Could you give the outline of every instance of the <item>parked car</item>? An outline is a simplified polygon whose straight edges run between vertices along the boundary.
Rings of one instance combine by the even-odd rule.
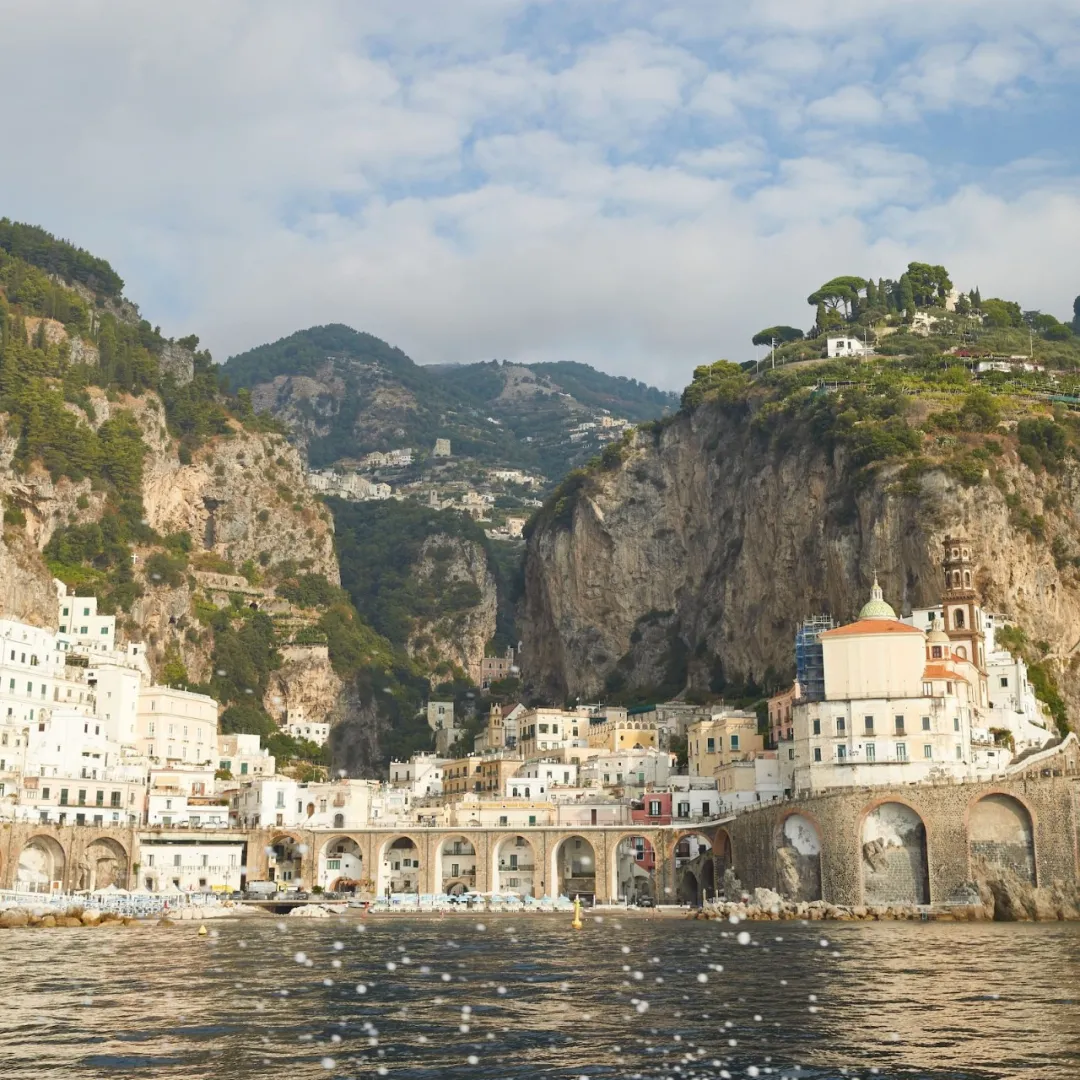
[[[643,908],[651,908],[655,907],[655,903],[652,897],[648,896],[639,896],[635,902],[635,906]]]

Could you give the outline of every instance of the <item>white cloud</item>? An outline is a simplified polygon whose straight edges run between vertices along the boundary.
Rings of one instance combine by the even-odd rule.
[[[1080,284],[1076,263],[1080,201],[1069,147],[1024,146],[968,183],[960,166],[943,166],[921,133],[924,118],[1008,106],[1044,86],[1074,93],[1079,39],[1064,3],[1013,0],[759,0],[740,7],[699,0],[573,5],[567,0],[460,0],[449,20],[443,3],[234,1],[230,4],[68,0],[60,17],[42,20],[30,0],[7,0],[0,94],[20,105],[5,114],[5,150],[17,163],[0,171],[0,212],[69,236],[113,261],[149,317],[170,333],[198,332],[220,357],[318,322],[343,321],[383,336],[421,360],[578,359],[676,387],[705,359],[750,356],[749,335],[777,321],[806,326],[813,315],[803,299],[823,279],[843,271],[889,275],[917,256],[950,266],[956,280],[1064,314]]]

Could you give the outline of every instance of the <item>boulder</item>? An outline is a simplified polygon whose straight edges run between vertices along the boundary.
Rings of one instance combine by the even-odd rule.
[[[87,910],[82,913],[81,920],[83,926],[96,926],[101,922],[102,916],[101,912],[94,910]]]
[[[30,920],[29,913],[24,910],[17,908],[11,908],[0,914],[0,927],[7,928],[16,928],[28,926]]]
[[[57,927],[57,920],[55,916],[49,914],[42,917],[41,922],[41,926],[49,928]]]

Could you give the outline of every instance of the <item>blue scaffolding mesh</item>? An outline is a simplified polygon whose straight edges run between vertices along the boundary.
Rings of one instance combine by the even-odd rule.
[[[835,624],[831,616],[819,615],[804,621],[797,631],[795,644],[796,674],[802,698],[808,700],[823,700],[825,693],[823,655],[820,635],[825,631],[833,628]]]

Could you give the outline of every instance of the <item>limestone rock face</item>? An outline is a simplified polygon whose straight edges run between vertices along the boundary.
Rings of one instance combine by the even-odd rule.
[[[1071,559],[1080,553],[1080,468],[1071,463],[1061,476],[1035,475],[1008,452],[998,461],[999,482],[966,487],[939,470],[902,485],[896,466],[859,478],[840,450],[830,455],[798,432],[782,447],[755,433],[752,421],[708,404],[654,432],[637,432],[621,464],[589,475],[580,488],[542,515],[528,543],[525,576],[523,672],[527,688],[549,700],[592,697],[619,686],[718,689],[739,678],[791,671],[794,632],[801,619],[827,611],[842,622],[853,618],[866,598],[876,569],[887,600],[898,610],[938,602],[943,537],[962,527],[973,542],[981,568],[977,581],[986,608],[1010,614],[1034,641],[1047,641],[1070,703],[1080,702],[1080,667],[1073,662],[1080,644],[1080,577]],[[1018,523],[1018,508],[1046,519],[1042,537]]]
[[[284,723],[287,713],[299,710],[310,720],[337,722],[342,714],[342,682],[331,666],[325,646],[311,648],[302,646],[286,646],[281,649],[283,663],[281,668],[272,673],[263,704],[269,714]]]
[[[406,647],[412,656],[422,656],[431,669],[447,663],[469,672],[475,680],[479,678],[479,665],[487,643],[495,633],[497,606],[497,586],[484,549],[478,542],[438,533],[425,540],[419,558],[413,567],[413,575],[422,586],[428,586],[436,597],[462,597],[465,601],[455,613],[419,621],[413,628]]]

